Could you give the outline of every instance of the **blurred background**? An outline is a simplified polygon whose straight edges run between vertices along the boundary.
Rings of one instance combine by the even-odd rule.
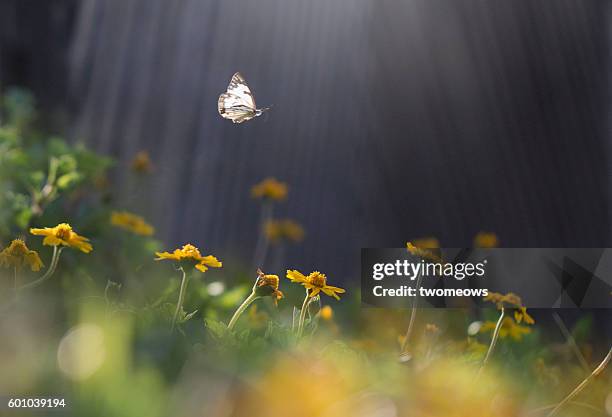
[[[609,31],[609,2],[556,1],[502,2],[458,1],[274,0],[247,2],[120,0],[1,0],[0,5],[0,89],[16,85],[30,89],[39,102],[48,128],[119,160],[112,173],[118,206],[139,212],[157,226],[158,235],[170,248],[187,240],[214,250],[221,258],[251,256],[260,208],[249,196],[249,187],[270,175],[290,184],[289,200],[278,207],[278,215],[292,217],[306,226],[306,238],[302,246],[289,248],[288,260],[298,268],[320,268],[341,281],[357,272],[360,247],[396,247],[415,237],[436,236],[446,247],[470,245],[474,235],[481,230],[496,232],[503,247],[610,246]],[[274,106],[267,115],[238,126],[219,117],[215,104],[235,71],[242,71],[261,106]],[[142,149],[150,153],[155,169],[149,183],[135,187],[126,178],[131,159]]]

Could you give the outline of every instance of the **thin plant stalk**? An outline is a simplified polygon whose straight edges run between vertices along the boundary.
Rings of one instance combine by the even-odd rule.
[[[176,309],[174,314],[171,326],[171,331],[173,331],[177,321],[184,302],[185,294],[188,281],[186,273],[182,266],[179,268],[182,273],[181,284],[180,283],[179,297],[177,303]]]
[[[260,219],[258,239],[256,245],[253,260],[253,266],[256,268],[263,268],[263,264],[267,255],[268,250],[269,246],[269,241],[265,233],[265,226],[268,221],[272,218],[273,210],[273,203],[268,201],[267,201],[262,204]]]
[[[416,291],[417,291],[412,303],[410,319],[409,320],[409,324],[406,332],[404,338],[401,348],[400,356],[408,353],[408,349],[409,343],[413,330],[418,308],[418,292],[422,282],[422,275],[420,272],[416,284]]]
[[[606,412],[605,411],[597,407],[587,403],[571,401],[566,404],[571,405],[583,408],[602,413]],[[539,414],[545,411],[555,408],[557,404],[550,405],[541,407],[528,411],[526,415],[530,415]]]
[[[498,341],[501,328],[502,328],[503,322],[505,318],[505,309],[502,305],[500,316],[496,324],[488,350],[479,370],[479,374],[481,373],[490,359]]]
[[[292,331],[294,331],[296,327],[296,317],[299,317],[298,311],[300,311],[294,305],[292,313],[292,328],[291,326]]]
[[[58,248],[58,246],[54,246],[52,258],[51,262],[48,269],[43,276],[38,279],[34,281],[17,288],[17,292],[21,290],[34,288],[40,285],[49,279],[54,273],[57,267],[59,261],[60,255],[63,249],[64,248]]]
[[[571,392],[560,402],[556,406],[546,417],[553,417],[567,404],[581,392],[582,392],[590,382],[603,372],[609,363],[612,359],[612,346],[608,353],[602,361],[592,372],[589,376],[588,376]]]
[[[557,324],[561,332],[566,339],[566,343],[571,347],[578,360],[584,369],[588,372],[590,371],[589,366],[586,360],[582,354],[573,336],[561,318],[558,313],[554,312],[553,317]]]
[[[257,295],[257,285],[259,281],[259,276],[255,281],[254,285],[253,285],[251,293],[243,302],[238,308],[232,317],[228,325],[228,330],[232,330],[239,318],[254,301],[261,297]]]
[[[18,290],[18,269],[16,265],[14,268],[14,289],[16,293]]]
[[[239,318],[253,302],[259,298],[256,293],[254,289],[252,292],[243,302],[237,309],[230,321],[228,325],[228,329],[231,330],[233,329]]]
[[[299,339],[301,336],[303,332],[305,319],[307,310],[310,303],[314,297],[310,297],[308,290],[306,290],[306,295],[303,302],[298,323],[297,335]]]

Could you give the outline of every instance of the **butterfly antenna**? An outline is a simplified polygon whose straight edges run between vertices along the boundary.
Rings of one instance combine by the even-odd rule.
[[[259,109],[261,115],[265,114],[264,119],[265,120],[267,121],[268,117],[267,112],[273,107],[272,106],[266,107]]]

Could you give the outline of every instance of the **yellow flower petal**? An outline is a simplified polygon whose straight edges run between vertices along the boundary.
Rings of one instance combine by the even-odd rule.
[[[172,254],[168,252],[157,252],[154,254],[158,257],[154,260],[160,260],[169,259],[178,260],[178,257],[174,254]]]
[[[31,250],[25,255],[24,259],[26,263],[30,266],[31,270],[36,272],[38,271],[44,266],[37,252]]]
[[[215,256],[209,255],[208,256],[202,257],[201,262],[203,264],[212,267],[218,268],[222,267],[222,262],[219,261]]]
[[[303,283],[307,282],[307,279],[305,275],[304,275],[300,272],[296,270],[287,270],[287,275],[286,273],[287,278],[291,280],[293,282]]]

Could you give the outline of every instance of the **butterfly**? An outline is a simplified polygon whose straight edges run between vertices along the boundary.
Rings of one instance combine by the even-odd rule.
[[[221,116],[226,119],[232,120],[233,123],[241,123],[249,120],[262,114],[270,108],[256,108],[255,100],[253,95],[246,83],[244,77],[237,71],[232,77],[226,92],[222,93],[219,97],[218,102],[218,111]]]

